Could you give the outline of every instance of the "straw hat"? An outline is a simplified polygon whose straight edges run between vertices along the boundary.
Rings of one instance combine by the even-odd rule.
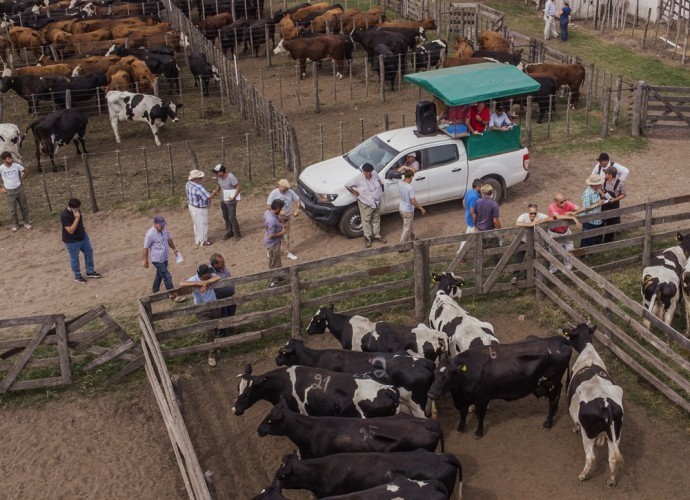
[[[602,185],[604,182],[600,174],[593,174],[589,176],[589,178],[585,181],[588,185],[592,186],[597,185]]]

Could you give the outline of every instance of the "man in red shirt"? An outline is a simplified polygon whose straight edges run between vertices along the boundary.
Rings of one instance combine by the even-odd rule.
[[[469,114],[465,122],[468,128],[469,132],[476,135],[484,132],[489,123],[490,117],[490,112],[485,102],[481,101],[474,105],[470,109]]]

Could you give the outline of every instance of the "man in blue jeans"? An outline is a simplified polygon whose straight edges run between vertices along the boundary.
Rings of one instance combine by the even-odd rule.
[[[143,259],[143,268],[149,268],[149,259],[156,270],[152,288],[154,294],[159,292],[161,283],[164,283],[166,290],[170,290],[174,288],[172,277],[168,269],[168,246],[172,249],[176,257],[179,253],[166,226],[166,222],[163,216],[157,214],[153,220],[153,225],[146,233],[144,242]],[[184,296],[169,297],[175,302],[181,302],[185,300]]]
[[[67,208],[63,210],[60,216],[62,228],[62,240],[65,244],[69,254],[71,268],[74,274],[74,281],[81,284],[87,283],[86,279],[82,276],[80,268],[79,254],[81,251],[84,255],[87,278],[100,278],[101,274],[97,273],[94,268],[93,252],[93,248],[84,227],[80,211],[81,203],[79,199],[73,198],[68,201]]]

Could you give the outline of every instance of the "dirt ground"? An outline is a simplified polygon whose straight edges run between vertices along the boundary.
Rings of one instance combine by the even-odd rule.
[[[185,497],[185,493],[160,415],[145,381],[140,385],[84,399],[70,393],[31,407],[8,404],[0,407],[0,421],[7,422],[0,445],[0,489],[12,498],[133,498]],[[527,399],[513,403],[495,402],[487,418],[487,432],[482,441],[454,432],[458,414],[446,400],[439,415],[447,434],[447,449],[457,454],[463,466],[465,498],[547,498],[557,494],[563,498],[675,498],[690,488],[684,460],[690,453],[690,445],[646,417],[644,411],[626,402],[626,417],[621,448],[627,464],[616,490],[605,488],[605,459],[599,458],[592,480],[581,485],[576,479],[585,461],[579,437],[572,436],[570,419],[561,407],[553,431],[540,431],[546,403]],[[72,281],[66,252],[55,221],[40,222],[32,232],[11,233],[6,225],[0,227],[0,250],[6,257],[0,264],[7,306],[1,316],[16,317],[47,313],[77,314],[103,303],[116,315],[134,308],[131,298],[149,293],[153,272],[141,268],[141,243],[156,208],[145,214],[122,209],[85,215],[86,228],[95,247],[96,267],[105,277],[80,286]],[[200,363],[181,364],[176,367],[183,375],[185,414],[203,468],[215,472],[220,498],[248,498],[268,484],[283,455],[293,449],[285,439],[257,437],[254,430],[268,409],[267,403],[259,403],[242,417],[235,417],[229,412],[236,395],[236,378],[246,360],[255,363],[256,373],[272,369],[274,349],[240,358],[224,355],[215,371]],[[211,207],[210,236],[216,243],[207,250],[194,249],[191,219],[183,205],[162,211],[186,261],[170,267],[176,283],[192,275],[198,264],[207,261],[211,252],[223,252],[233,274],[242,275],[265,270],[261,222],[267,192],[257,190],[245,192],[238,210],[243,240],[222,242],[223,229],[219,206]],[[690,173],[686,167],[690,149],[687,133],[684,137],[650,137],[648,150],[632,155],[608,151],[614,159],[631,168],[626,205],[688,193]],[[544,210],[558,190],[577,202],[599,151],[589,148],[584,152],[545,153],[533,150],[530,180],[510,190],[500,213],[505,226],[512,224],[528,203],[537,201]],[[304,165],[319,159],[319,144],[312,139],[320,121],[331,124],[364,116],[368,124],[379,122],[383,113],[412,117],[417,95],[410,92],[393,96],[386,104],[339,102],[326,106],[322,116],[290,110],[298,133]],[[292,251],[299,256],[298,263],[364,248],[361,240],[347,240],[333,229],[320,226],[301,216],[294,221]],[[459,202],[428,207],[428,214],[415,220],[415,232],[422,238],[463,232],[465,228]],[[532,317],[521,324],[511,317],[499,316],[491,319],[500,338],[506,341],[539,332]],[[397,215],[384,216],[382,233],[392,242],[398,238],[402,224]],[[309,346],[336,346],[330,339],[309,339]],[[261,66],[250,60],[241,69],[255,73]],[[171,136],[184,139],[184,129],[169,129]],[[41,182],[37,175],[26,182]]]

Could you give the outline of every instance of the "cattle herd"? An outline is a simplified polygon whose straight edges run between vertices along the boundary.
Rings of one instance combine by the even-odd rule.
[[[570,325],[555,336],[544,338],[532,336],[516,343],[500,343],[491,324],[470,316],[455,300],[461,296],[462,279],[450,273],[432,276],[439,288],[429,314],[429,326],[421,324],[412,327],[335,313],[332,305],[320,307],[305,330],[309,336],[329,332],[342,344],[342,349],[311,350],[301,340],[291,339],[277,352],[277,369],[256,376],[248,364],[240,378],[233,414],[241,415],[262,399],[274,405],[257,428],[259,436],[286,436],[299,450],[282,458],[272,481],[256,498],[283,498],[282,489],[307,489],[320,498],[417,499],[461,497],[462,469],[457,457],[444,451],[444,432],[435,418],[435,401],[448,392],[460,414],[459,432],[464,432],[470,406],[474,404],[477,421],[476,437],[483,437],[487,407],[491,399],[515,400],[531,395],[548,398],[548,412],[542,428],[551,428],[559,403],[564,377],[569,381],[566,388],[568,410],[583,443],[587,461],[578,479],[587,480],[595,460],[594,447],[608,443],[610,474],[607,485],[616,485],[616,473],[623,460],[619,448],[623,416],[622,389],[613,384],[591,341],[596,327],[585,323]],[[569,370],[572,349],[580,354]]]

